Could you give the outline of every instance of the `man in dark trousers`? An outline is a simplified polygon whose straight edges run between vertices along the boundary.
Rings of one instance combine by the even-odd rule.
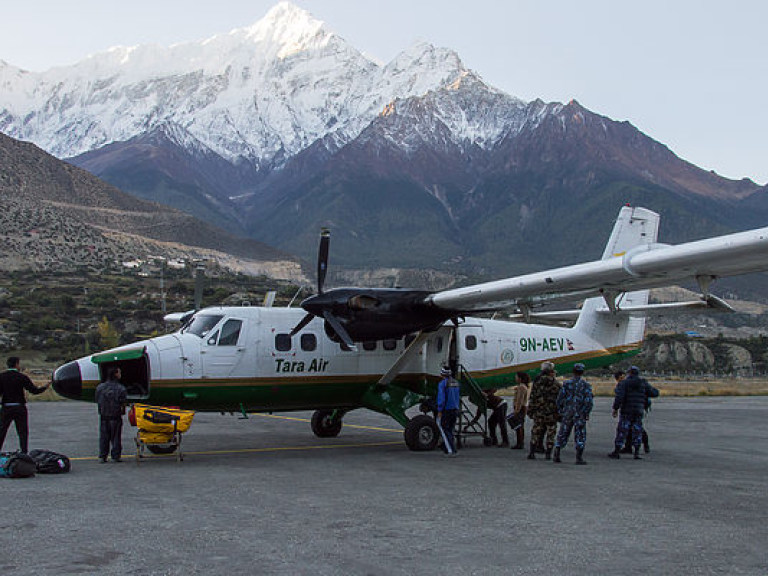
[[[486,398],[487,407],[492,410],[492,414],[488,421],[488,432],[492,445],[497,445],[501,447],[509,447],[509,440],[506,420],[507,410],[507,402],[501,397],[496,394],[497,389],[490,389],[484,391]],[[502,441],[499,445],[496,431],[498,427],[500,431]]]
[[[45,391],[49,385],[42,387],[36,387],[28,377],[20,372],[20,359],[16,357],[9,357],[7,361],[8,369],[0,374],[0,397],[2,401],[2,409],[0,413],[0,452],[11,422],[14,422],[19,439],[20,450],[23,454],[28,452],[28,415],[26,404],[25,389],[33,394],[39,394]]]
[[[457,456],[456,445],[454,439],[454,431],[460,408],[460,383],[453,378],[451,370],[446,367],[441,370],[441,376],[444,378],[438,383],[437,406],[437,411],[438,423],[442,430],[445,442],[444,450],[448,456]]]
[[[586,441],[586,425],[594,404],[592,386],[582,377],[585,370],[584,364],[576,363],[573,367],[573,378],[564,382],[557,400],[557,407],[561,418],[561,422],[554,449],[553,463],[561,463],[560,452],[562,447],[566,447],[572,429],[574,433],[574,443],[576,450],[576,464],[581,465],[587,464],[583,457]]]
[[[617,384],[615,391],[615,397],[613,405],[613,418],[620,414],[619,422],[617,428],[613,451],[607,455],[611,458],[618,459],[627,435],[631,433],[634,450],[634,459],[640,459],[639,452],[642,439],[643,423],[643,415],[650,398],[658,397],[659,391],[653,387],[644,379],[639,376],[639,370],[635,365],[629,368],[629,375]]]
[[[551,362],[542,362],[540,375],[534,380],[527,411],[528,417],[534,421],[531,433],[530,451],[527,458],[531,460],[535,460],[535,453],[538,445],[543,443],[546,434],[546,448],[545,459],[550,460],[555,441],[559,416],[557,406],[557,399],[562,386],[555,376],[555,365]]]
[[[102,463],[106,462],[111,447],[111,457],[114,462],[121,462],[122,444],[121,440],[122,428],[122,418],[127,400],[126,388],[120,383],[121,373],[120,368],[115,367],[108,369],[108,378],[96,388],[95,397],[98,407],[100,418],[99,456]]]
[[[627,433],[624,446],[620,453],[633,454],[632,439],[632,435]],[[645,453],[649,453],[649,439],[645,427],[643,427],[642,434],[642,443]],[[614,376],[617,386],[626,377],[626,373],[620,369],[614,372]],[[650,408],[650,400],[649,398],[646,408],[646,413]],[[616,393],[616,389],[614,389],[614,394]]]

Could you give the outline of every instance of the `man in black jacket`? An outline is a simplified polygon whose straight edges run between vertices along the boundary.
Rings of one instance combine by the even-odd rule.
[[[629,375],[618,383],[615,390],[615,397],[613,405],[613,418],[620,414],[615,440],[614,451],[608,454],[610,458],[618,459],[626,437],[631,432],[634,451],[634,459],[640,459],[639,453],[643,428],[642,424],[644,412],[648,404],[649,398],[659,397],[659,391],[653,387],[644,379],[639,377],[639,370],[635,365],[629,368]]]
[[[95,399],[97,403],[100,418],[99,457],[102,462],[106,462],[111,447],[111,454],[113,462],[121,462],[122,444],[121,440],[122,430],[122,418],[127,400],[126,388],[120,383],[121,371],[119,367],[113,367],[108,370],[108,379],[97,386],[95,393]]]
[[[0,414],[0,452],[11,423],[14,422],[19,439],[19,445],[22,453],[28,453],[28,415],[26,404],[25,389],[33,394],[39,394],[45,391],[49,385],[42,387],[35,386],[29,378],[20,372],[20,359],[16,357],[9,357],[7,361],[8,369],[0,374],[0,397],[2,401],[2,410]]]

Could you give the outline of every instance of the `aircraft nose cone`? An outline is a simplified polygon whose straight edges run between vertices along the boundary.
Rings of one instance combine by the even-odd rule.
[[[52,380],[53,389],[60,395],[72,399],[80,399],[82,394],[82,379],[79,364],[75,361],[59,366],[54,372]]]

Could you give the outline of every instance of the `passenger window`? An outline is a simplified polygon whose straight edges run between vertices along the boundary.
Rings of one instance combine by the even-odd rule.
[[[465,348],[468,350],[475,350],[477,347],[477,340],[475,336],[473,335],[467,335],[465,338]]]
[[[216,345],[216,343],[218,336],[218,331],[216,331],[208,338],[207,343],[207,344],[211,346]]]
[[[275,334],[275,346],[276,350],[281,351],[287,351],[291,350],[292,345],[291,338],[290,334],[286,333]]]
[[[310,333],[302,333],[300,340],[300,346],[303,351],[314,351],[317,347],[317,340],[315,335]]]
[[[377,347],[377,345],[376,341],[367,341],[363,342],[363,349],[367,351],[375,351]]]
[[[388,351],[392,351],[396,349],[397,345],[397,341],[393,339],[388,339],[383,341],[383,346],[384,350]]]
[[[218,346],[233,346],[237,344],[242,325],[242,321],[240,320],[230,319],[226,321],[221,330],[221,336],[218,342]]]

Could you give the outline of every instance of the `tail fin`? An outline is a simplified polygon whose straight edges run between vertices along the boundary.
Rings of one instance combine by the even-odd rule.
[[[574,329],[584,333],[607,348],[636,343],[643,340],[645,325],[645,316],[618,315],[610,313],[613,306],[638,306],[647,304],[649,291],[641,290],[620,295],[614,294],[607,294],[603,297],[590,298],[585,301]],[[621,209],[602,257],[603,260],[622,256],[638,247],[656,243],[660,218],[658,214],[643,208],[634,208],[626,206]]]

